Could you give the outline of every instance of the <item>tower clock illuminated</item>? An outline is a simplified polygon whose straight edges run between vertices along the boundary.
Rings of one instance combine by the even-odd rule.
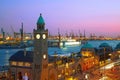
[[[46,39],[46,35],[44,34],[42,35],[43,39]]]
[[[40,39],[40,34],[36,34],[36,39]]]
[[[46,59],[47,58],[46,54],[43,54],[43,59]]]

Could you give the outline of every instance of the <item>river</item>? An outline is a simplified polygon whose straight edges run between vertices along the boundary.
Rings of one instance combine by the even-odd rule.
[[[48,53],[49,55],[53,55],[55,52],[59,54],[57,55],[68,55],[73,52],[79,52],[80,50],[83,45],[77,45],[75,46],[68,46],[59,48],[55,47],[49,47],[48,49]],[[0,66],[7,65],[9,65],[9,62],[8,61],[10,57],[11,56],[17,52],[18,51],[22,49],[1,49],[0,52]],[[112,45],[113,50],[115,48],[118,43],[120,43],[120,41],[113,40],[111,41],[105,41],[107,40],[103,41],[99,41],[95,40],[97,41],[88,41],[88,43],[92,45],[94,47],[99,47],[100,44],[105,42],[109,44],[111,47]],[[34,49],[32,48],[27,48],[27,50],[31,51],[32,50]]]

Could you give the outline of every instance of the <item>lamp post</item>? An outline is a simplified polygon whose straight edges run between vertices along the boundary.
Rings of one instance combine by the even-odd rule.
[[[89,75],[87,73],[85,76],[85,80],[88,80],[89,79]]]
[[[104,50],[104,77],[105,75],[105,50],[107,49],[103,48]]]

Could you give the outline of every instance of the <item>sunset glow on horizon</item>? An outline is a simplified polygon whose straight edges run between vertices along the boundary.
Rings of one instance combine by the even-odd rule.
[[[27,32],[32,32],[35,27],[36,29],[36,23],[38,18],[41,12],[46,24],[46,26],[51,34],[57,34],[58,32],[58,28],[59,28],[61,33],[64,34],[67,32],[69,32],[68,33],[72,31],[78,34],[79,30],[80,30],[81,33],[83,33],[85,29],[87,36],[90,36],[90,33],[93,33],[97,35],[98,36],[102,35],[116,37],[119,35],[120,29],[120,4],[119,6],[120,0],[34,0],[36,1],[30,0],[22,0],[18,1],[14,0],[1,0],[0,3],[0,28],[4,27],[4,30],[10,33],[12,33],[11,26],[13,27],[15,31],[19,32],[20,26],[21,28],[21,22],[25,23],[24,24],[24,31]]]

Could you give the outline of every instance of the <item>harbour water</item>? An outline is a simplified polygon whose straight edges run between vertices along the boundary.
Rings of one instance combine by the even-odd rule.
[[[55,52],[59,55],[69,55],[71,53],[75,52],[79,52],[81,48],[83,45],[82,43],[82,45],[78,45],[74,46],[76,45],[72,46],[68,46],[59,48],[55,47],[49,47],[48,49],[48,53],[49,55],[53,55]],[[22,49],[1,49],[0,52],[0,66],[9,65],[8,59],[11,57],[9,56],[11,56],[18,51]],[[105,42],[109,44],[111,47],[112,45],[113,50],[115,48],[118,43],[120,43],[120,41],[113,40],[111,41],[88,41],[88,43],[92,45],[94,47],[99,47],[100,44]],[[30,51],[34,49],[32,48],[28,48],[25,50],[29,50]]]

